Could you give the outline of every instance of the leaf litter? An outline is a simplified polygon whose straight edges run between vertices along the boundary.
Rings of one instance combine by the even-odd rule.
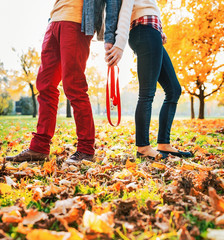
[[[2,159],[0,167],[0,239],[30,239],[34,240],[47,238],[51,240],[58,239],[137,239],[178,239],[182,240],[211,239],[224,239],[224,185],[224,156],[223,152],[224,142],[223,130],[224,120],[215,120],[197,121],[175,121],[174,126],[179,130],[174,145],[181,150],[190,149],[194,152],[194,157],[190,159],[184,159],[170,156],[164,160],[149,161],[135,158],[134,151],[134,129],[130,127],[118,127],[115,132],[113,128],[105,127],[105,122],[98,123],[98,131],[96,135],[96,162],[83,161],[75,166],[68,166],[63,162],[74,149],[77,140],[70,144],[63,142],[64,135],[59,131],[54,140],[54,147],[51,160],[42,165],[23,162],[19,165],[7,163]],[[12,144],[8,143],[6,147],[1,146],[2,155],[6,152],[13,151],[17,143]],[[23,141],[22,137],[17,142],[21,145]],[[156,123],[152,128],[152,133],[156,128]],[[69,129],[64,134],[69,136]],[[127,126],[134,124],[128,121]]]

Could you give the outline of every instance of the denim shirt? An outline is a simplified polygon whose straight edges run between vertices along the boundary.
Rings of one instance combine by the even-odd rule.
[[[100,34],[103,30],[104,26],[104,11],[106,5],[106,12],[105,27],[104,38],[105,42],[114,44],[115,40],[115,32],[117,28],[117,26],[118,18],[122,0],[84,0],[83,6],[82,21],[81,30],[87,35],[94,35],[95,32],[97,32],[99,41],[104,39],[103,38]]]

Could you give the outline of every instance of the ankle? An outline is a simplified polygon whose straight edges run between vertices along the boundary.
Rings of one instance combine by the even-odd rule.
[[[165,151],[169,151],[171,148],[172,150],[172,148],[171,144],[158,144],[158,145],[157,149],[160,150]]]
[[[150,150],[151,150],[151,146],[149,144],[148,146],[138,147],[137,151],[140,153],[144,153]]]

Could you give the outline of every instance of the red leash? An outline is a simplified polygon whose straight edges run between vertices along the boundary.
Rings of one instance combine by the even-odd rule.
[[[106,90],[106,99],[107,117],[109,122],[111,126],[115,126],[114,127],[119,125],[121,120],[121,103],[120,99],[119,80],[119,70],[118,66],[116,66],[117,70],[117,77],[115,82],[115,67],[108,67],[107,81]],[[114,125],[111,120],[110,111],[114,109],[117,105],[118,119],[117,123],[118,124]]]

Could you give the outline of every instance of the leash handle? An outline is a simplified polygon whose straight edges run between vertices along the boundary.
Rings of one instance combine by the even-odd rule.
[[[115,67],[108,67],[107,79],[106,90],[106,104],[108,123],[109,121],[110,125],[115,127],[119,125],[121,120],[121,103],[120,99],[119,80],[119,70],[118,66],[116,66],[117,70],[116,81],[115,78]],[[110,111],[114,109],[117,105],[118,119],[117,123],[118,124],[114,125],[111,120]]]

